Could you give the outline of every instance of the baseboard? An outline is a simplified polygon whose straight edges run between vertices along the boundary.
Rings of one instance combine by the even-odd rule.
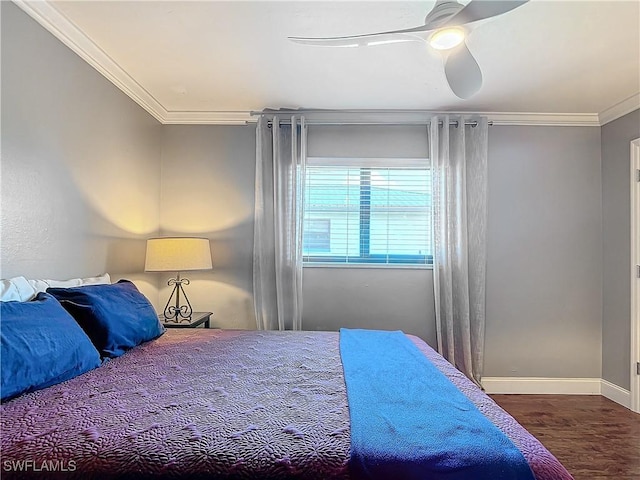
[[[487,394],[543,394],[586,395],[601,395],[627,408],[631,408],[631,392],[606,380],[598,378],[556,378],[534,377],[482,377],[482,384]]]
[[[631,410],[631,392],[616,385],[606,380],[601,379],[601,395]]]
[[[482,377],[482,384],[487,394],[558,394],[597,395],[601,394],[601,379],[597,378],[556,378],[534,377]]]

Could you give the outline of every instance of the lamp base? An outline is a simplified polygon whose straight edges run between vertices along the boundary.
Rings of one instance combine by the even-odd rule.
[[[169,280],[167,284],[174,287],[164,309],[165,322],[171,322],[180,323],[183,321],[190,321],[192,316],[193,310],[184,290],[182,285],[189,285],[190,281],[187,279],[181,279],[178,272],[176,278]],[[181,293],[184,298],[185,304],[181,304],[180,299]],[[171,304],[174,297],[175,298],[174,304]]]

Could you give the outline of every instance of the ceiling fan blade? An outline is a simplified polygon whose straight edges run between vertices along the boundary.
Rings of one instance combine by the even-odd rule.
[[[429,31],[433,29],[425,25],[405,29],[349,36],[331,37],[287,37],[291,42],[308,45],[331,47],[349,47],[373,45],[424,40],[423,38],[409,34]]]
[[[453,50],[445,57],[444,64],[444,69],[446,78],[451,89],[455,95],[462,99],[468,99],[478,91],[482,85],[482,74],[479,65],[465,43]]]
[[[521,6],[530,0],[472,0],[467,5],[449,19],[443,26],[446,27],[463,25],[469,23],[500,15]]]

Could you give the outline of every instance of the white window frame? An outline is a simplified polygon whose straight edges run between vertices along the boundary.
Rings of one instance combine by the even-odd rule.
[[[306,166],[317,166],[355,168],[412,168],[431,169],[431,163],[428,158],[379,157],[321,157],[315,156],[306,158]],[[328,261],[324,262],[319,258],[311,262],[303,260],[303,268],[363,268],[406,269],[433,269],[433,261],[429,263],[352,263]],[[433,259],[433,252],[429,255]]]

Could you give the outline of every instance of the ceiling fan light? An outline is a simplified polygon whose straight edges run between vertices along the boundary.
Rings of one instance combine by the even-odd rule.
[[[463,29],[459,28],[445,28],[435,32],[429,39],[429,43],[435,50],[447,50],[456,47],[464,41],[465,33]]]

